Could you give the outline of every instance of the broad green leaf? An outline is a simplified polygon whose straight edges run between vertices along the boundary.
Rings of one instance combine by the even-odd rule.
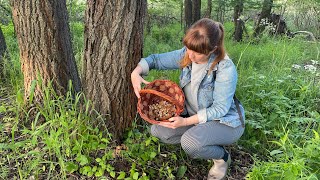
[[[184,177],[185,172],[187,171],[187,167],[185,166],[181,166],[178,168],[177,177],[180,178]]]
[[[0,107],[0,113],[6,112],[6,107],[2,105]]]
[[[72,173],[78,170],[78,165],[73,162],[67,162],[66,165],[66,170],[71,173]]]
[[[97,163],[101,162],[101,158],[96,158],[96,162],[99,162]]]
[[[97,170],[97,166],[95,166],[92,168],[92,172],[96,172]]]
[[[104,172],[105,171],[101,168],[99,168],[97,172],[96,171],[95,176],[99,177],[102,176],[103,176]]]
[[[126,174],[124,173],[126,172],[121,171],[119,177],[118,175],[117,179],[124,179]]]
[[[146,146],[149,146],[151,142],[151,139],[147,139],[145,142]]]
[[[150,153],[150,157],[152,160],[155,156],[156,158],[157,153],[153,152]]]
[[[139,176],[139,173],[137,172],[135,172],[133,176],[133,179],[137,180]]]
[[[85,155],[81,155],[81,154],[77,156],[76,161],[78,161],[79,162],[81,166],[83,166],[87,164],[89,163],[87,162],[89,162],[87,157]]]

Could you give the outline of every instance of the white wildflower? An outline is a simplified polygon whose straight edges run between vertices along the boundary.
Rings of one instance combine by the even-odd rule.
[[[292,67],[292,68],[299,69],[301,68],[301,66],[297,64],[293,64]]]
[[[311,65],[306,65],[305,64],[304,69],[313,73],[315,73],[317,69],[315,66]]]
[[[320,64],[317,60],[311,60],[312,64],[312,65],[316,65]]]

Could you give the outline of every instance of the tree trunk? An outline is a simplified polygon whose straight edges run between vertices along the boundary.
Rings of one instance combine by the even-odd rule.
[[[180,27],[182,31],[184,28],[184,22],[183,18],[184,12],[184,6],[183,8],[184,4],[184,0],[181,0],[180,3],[180,26],[182,27]]]
[[[234,9],[234,13],[233,17],[235,28],[237,24],[237,20],[241,15],[243,11],[243,0],[236,0],[235,3]]]
[[[43,99],[44,95],[42,91],[42,87],[48,87],[50,84],[58,95],[64,95],[68,89],[69,80],[72,80],[74,89],[76,92],[80,91],[80,81],[72,49],[72,47],[69,27],[68,24],[68,18],[65,0],[30,0],[20,1],[12,0],[12,4],[13,18],[19,46],[20,52],[21,67],[24,76],[25,100],[28,99],[32,90],[31,85],[33,81],[37,80],[43,83],[38,83],[34,91],[34,97],[35,103],[41,103]]]
[[[141,0],[137,1],[131,0],[118,1],[108,0],[98,0],[94,1],[88,1],[86,13],[85,34],[85,46],[83,70],[83,89],[87,98],[93,102],[94,107],[105,119],[109,130],[118,141],[122,136],[123,131],[130,126],[136,115],[137,110],[136,106],[137,100],[132,87],[130,76],[132,71],[140,60],[142,55],[143,37],[143,22],[146,9],[146,0]]]
[[[243,37],[243,32],[245,28],[244,21],[242,19],[238,18],[236,21],[235,31],[234,34],[234,40],[238,42],[242,41]]]
[[[212,0],[207,0],[207,9],[205,15],[203,17],[207,18],[211,18],[212,8]]]
[[[0,25],[0,79],[4,77],[3,74],[4,76],[3,72],[4,74],[3,70],[4,64],[4,59],[6,54],[7,48],[4,36]]]
[[[264,0],[262,10],[256,23],[255,24],[254,35],[253,33],[254,37],[256,37],[262,33],[265,28],[266,24],[262,23],[261,25],[261,20],[264,19],[266,19],[270,17],[270,15],[272,8],[273,4],[273,0]]]
[[[240,17],[243,11],[243,0],[237,0],[235,1],[234,12],[233,18],[234,20],[234,40],[238,42],[241,41],[242,41],[243,31],[244,26],[244,22]]]
[[[201,18],[201,0],[185,0],[184,2],[185,6],[185,10],[184,8],[185,14],[185,31],[195,22]]]
[[[260,19],[267,18],[269,17],[272,9],[273,4],[273,0],[264,0],[262,10],[260,15]]]
[[[227,3],[223,0],[218,0],[218,6],[216,12],[217,13],[216,16],[216,20],[222,23],[224,22],[225,8],[226,5],[224,4]]]
[[[201,0],[192,0],[192,16],[193,20],[192,24],[199,20],[201,17]]]
[[[191,26],[193,22],[192,5],[192,0],[185,0],[184,2],[185,6],[185,10],[184,8],[185,14],[185,31]]]

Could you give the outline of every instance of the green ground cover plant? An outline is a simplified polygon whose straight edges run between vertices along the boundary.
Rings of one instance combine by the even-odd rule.
[[[89,114],[96,113],[82,94],[78,94],[74,99],[70,92],[65,98],[54,96],[51,87],[44,88],[46,96],[43,107],[36,106],[29,111],[24,110],[23,97],[23,79],[20,71],[19,54],[16,40],[13,32],[13,25],[2,26],[10,53],[11,61],[5,61],[5,79],[0,81],[0,179],[26,179],[30,178],[41,179],[93,178],[102,179],[201,179],[206,176],[207,170],[213,163],[209,161],[189,159],[178,146],[164,144],[149,134],[149,124],[136,118],[131,128],[127,130],[122,146],[115,144],[111,136],[106,129],[102,129],[97,126],[103,124],[103,119],[91,119]],[[247,39],[239,43],[233,42],[230,33],[232,33],[232,23],[226,23],[226,46],[229,55],[237,66],[239,78],[236,94],[243,104],[246,110],[246,129],[242,138],[234,146],[228,147],[234,160],[228,178],[233,179],[320,179],[320,141],[319,137],[320,129],[320,83],[319,44],[293,39],[265,36],[260,41]],[[182,48],[181,41],[184,33],[179,23],[161,27],[153,26],[150,32],[145,34],[144,45],[144,56],[154,53],[159,53]],[[73,45],[76,58],[80,72],[83,44],[83,23],[71,23]],[[146,80],[170,79],[178,83],[179,71],[152,71]],[[313,65],[318,69],[310,71],[305,69],[305,65]]]

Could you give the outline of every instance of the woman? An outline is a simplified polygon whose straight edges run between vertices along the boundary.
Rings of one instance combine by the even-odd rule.
[[[151,134],[157,137],[163,142],[173,144],[180,143],[185,152],[193,158],[213,159],[214,163],[213,167],[209,170],[208,179],[223,179],[226,175],[231,159],[229,153],[224,149],[223,145],[228,145],[234,143],[240,138],[244,131],[244,123],[242,117],[244,117],[244,109],[234,97],[237,81],[237,76],[236,67],[226,54],[224,46],[224,30],[221,24],[210,19],[205,18],[198,21],[187,31],[183,41],[184,47],[182,49],[161,54],[154,54],[142,59],[132,73],[131,78],[135,93],[138,98],[142,83],[149,84],[140,75],[147,75],[150,69],[181,69],[180,81],[180,85],[184,92],[186,97],[185,108],[185,112],[180,116],[170,118],[168,122],[160,122],[159,124],[151,126]]]

